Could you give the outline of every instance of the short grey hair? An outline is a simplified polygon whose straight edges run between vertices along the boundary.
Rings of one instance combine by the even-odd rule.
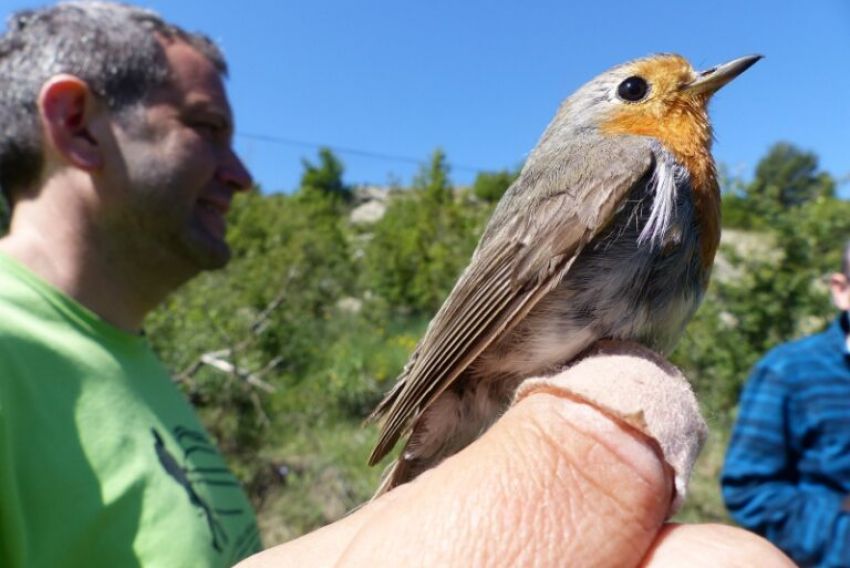
[[[13,194],[37,182],[42,166],[42,136],[37,107],[37,98],[44,83],[57,74],[68,73],[79,78],[118,115],[142,103],[146,96],[169,80],[169,70],[163,44],[178,41],[186,42],[211,61],[222,76],[227,74],[226,62],[219,48],[205,35],[189,32],[166,22],[153,11],[118,3],[99,1],[71,1],[40,9],[22,11],[12,14],[0,39],[0,155],[0,189],[11,205]]]

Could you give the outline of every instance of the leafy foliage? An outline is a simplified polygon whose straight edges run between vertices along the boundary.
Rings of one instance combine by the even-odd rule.
[[[306,159],[302,161],[304,169],[300,185],[302,192],[318,192],[327,196],[334,196],[345,201],[351,201],[351,188],[344,184],[342,177],[344,170],[343,164],[332,152],[329,148],[324,147],[319,150],[319,164],[315,165]]]
[[[789,210],[820,199],[834,199],[836,185],[834,179],[827,173],[818,171],[818,157],[812,153],[804,151],[788,143],[780,142],[771,147],[767,155],[758,163],[755,179],[747,186],[733,179],[727,186],[724,207],[726,226],[753,229],[767,229],[773,226],[774,222],[784,220]]]
[[[444,153],[438,149],[416,177],[412,188],[403,195],[391,202],[385,215],[374,227],[365,255],[362,284],[388,302],[390,306],[418,314],[431,314],[438,308],[469,259],[489,211],[474,207],[464,195],[456,194],[451,187]]]
[[[502,170],[495,172],[482,172],[477,175],[473,185],[473,194],[478,198],[489,203],[497,203],[508,188],[516,179],[519,175],[519,171],[514,171]]]

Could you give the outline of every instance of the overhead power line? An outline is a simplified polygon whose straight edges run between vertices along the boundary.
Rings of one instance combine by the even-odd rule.
[[[277,136],[243,132],[238,132],[236,136],[246,139],[282,145],[301,147],[314,149],[327,148],[337,153],[356,155],[374,159],[415,164],[422,164],[425,160],[413,157],[376,152],[353,148],[293,139]],[[475,173],[487,171],[487,168],[459,164],[449,161],[452,169],[467,171]]]

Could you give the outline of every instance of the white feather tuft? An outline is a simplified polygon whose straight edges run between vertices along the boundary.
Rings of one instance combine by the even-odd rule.
[[[652,245],[660,244],[673,221],[679,184],[685,183],[688,177],[687,171],[668,154],[664,151],[657,161],[653,175],[649,183],[650,189],[654,196],[650,215],[638,238],[640,244],[648,242]]]

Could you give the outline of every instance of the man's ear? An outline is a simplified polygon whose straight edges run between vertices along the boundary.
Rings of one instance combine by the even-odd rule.
[[[845,274],[835,273],[829,277],[829,285],[833,303],[839,310],[845,311],[850,310],[850,282]]]
[[[47,140],[45,142],[60,156],[74,166],[89,172],[97,170],[101,167],[103,159],[101,147],[93,134],[92,125],[97,102],[93,93],[86,82],[72,75],[61,74],[50,78],[42,87],[38,100],[38,110]]]

